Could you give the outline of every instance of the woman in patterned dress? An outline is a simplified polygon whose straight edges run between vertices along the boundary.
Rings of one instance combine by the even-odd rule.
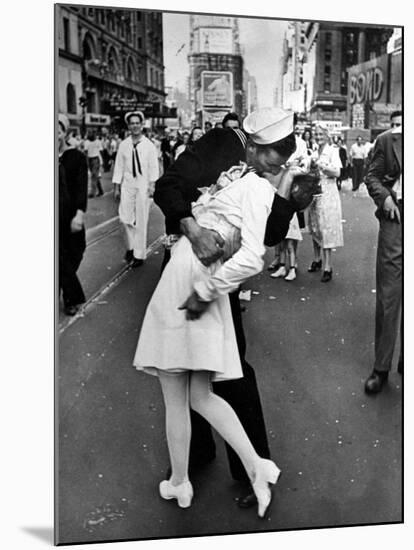
[[[321,177],[320,181],[322,193],[315,197],[309,209],[309,226],[313,242],[314,254],[314,259],[308,271],[313,272],[323,270],[321,282],[329,282],[332,278],[332,268],[331,253],[332,249],[343,246],[342,213],[340,197],[335,180],[339,177],[342,165],[339,155],[338,149],[329,143],[329,132],[323,125],[318,125],[315,129],[315,138],[319,148],[312,156],[319,169]]]

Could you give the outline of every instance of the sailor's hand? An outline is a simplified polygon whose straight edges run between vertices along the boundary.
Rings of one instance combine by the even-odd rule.
[[[197,293],[194,291],[189,297],[178,309],[181,310],[186,310],[186,320],[195,320],[199,319],[202,314],[206,311],[208,307],[210,302],[206,302],[201,300]]]
[[[206,266],[208,266],[217,261],[223,254],[224,241],[218,233],[212,230],[206,229],[198,225],[196,221],[192,218],[186,218],[181,220],[181,227],[183,232],[191,242],[193,250],[199,260]]]

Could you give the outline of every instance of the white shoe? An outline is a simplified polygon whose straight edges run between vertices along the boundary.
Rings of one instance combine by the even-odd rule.
[[[177,499],[179,507],[184,508],[190,507],[193,496],[193,489],[190,481],[186,481],[177,486],[173,486],[169,480],[163,480],[159,486],[159,490],[161,497],[167,500],[173,499]]]
[[[276,465],[275,463],[267,459],[260,459],[255,474],[255,480],[251,483],[258,502],[258,516],[263,518],[272,500],[272,491],[270,485],[276,484],[281,473],[280,469]]]
[[[274,273],[272,273],[269,275],[273,278],[279,278],[284,277],[288,274],[287,273],[285,266],[281,265]]]
[[[286,281],[292,281],[296,279],[296,269],[297,268],[294,267],[290,268],[288,273],[286,277],[285,278]]]
[[[270,265],[266,268],[270,271],[277,269],[279,265],[279,260],[280,259],[276,258],[269,264]]]

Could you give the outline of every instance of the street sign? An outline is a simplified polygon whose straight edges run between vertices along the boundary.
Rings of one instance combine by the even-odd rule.
[[[202,71],[201,76],[202,104],[203,106],[220,107],[227,107],[232,108],[233,104],[233,74],[229,71]]]
[[[131,111],[138,110],[143,111],[146,109],[152,109],[154,103],[150,102],[142,102],[132,99],[118,98],[120,99],[112,99],[107,102],[109,109],[115,111]]]
[[[108,115],[101,114],[95,113],[86,113],[85,116],[85,124],[90,125],[105,126],[105,125],[109,126],[111,123],[111,117]]]

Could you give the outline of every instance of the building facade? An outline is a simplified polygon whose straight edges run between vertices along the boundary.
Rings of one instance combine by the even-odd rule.
[[[216,16],[198,15],[190,15],[190,45],[188,58],[190,75],[189,80],[189,91],[193,114],[195,122],[200,125],[209,120],[213,124],[221,122],[226,112],[235,111],[241,118],[245,114],[246,104],[243,98],[245,88],[243,59],[240,48],[238,23],[237,18]]]
[[[108,126],[122,127],[124,113],[133,109],[141,109],[154,125],[160,125],[167,114],[165,106],[162,13],[153,11],[108,9],[102,8],[85,8],[77,6],[57,5],[56,10],[56,21],[58,52],[58,110],[68,115],[71,125],[84,131],[88,127]]]
[[[282,97],[278,98],[281,107],[288,110],[292,110],[298,113],[302,113],[305,109],[305,98],[306,88],[304,78],[304,70],[306,46],[306,23],[296,21],[289,24],[283,43],[283,53],[281,86],[279,89]]]
[[[281,79],[278,76],[278,85],[275,91],[275,105],[298,112],[300,119],[308,122],[323,121],[333,128],[346,126],[349,122],[349,71],[351,67],[378,57],[386,53],[388,42],[395,29],[380,27],[370,27],[359,25],[347,26],[337,23],[300,22],[296,21],[289,24],[285,37],[283,47]]]
[[[340,125],[346,125],[348,121],[348,71],[353,65],[371,60],[386,53],[388,41],[393,32],[393,28],[375,27],[369,27],[360,25],[344,26],[338,23],[309,23],[306,33],[308,39],[307,46],[308,53],[305,58],[307,66],[305,70],[307,82],[313,80],[311,88],[307,93],[306,110],[311,120],[318,120],[336,122]]]

